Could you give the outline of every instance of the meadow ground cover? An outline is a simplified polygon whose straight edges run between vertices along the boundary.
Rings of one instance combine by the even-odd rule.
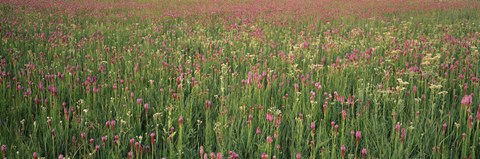
[[[263,158],[480,158],[480,53],[480,1],[388,0],[384,1],[280,0],[276,1],[262,0],[184,0],[180,1],[160,0],[104,0],[0,0],[0,130],[1,158]]]

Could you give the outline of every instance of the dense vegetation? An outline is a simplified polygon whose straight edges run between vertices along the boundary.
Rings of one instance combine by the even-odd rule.
[[[470,1],[443,2],[426,0],[418,1],[295,1],[281,0],[273,2],[259,0],[205,1],[106,1],[0,0],[0,131],[1,157],[10,158],[215,158],[454,158],[479,158],[480,146],[480,53],[480,2]]]

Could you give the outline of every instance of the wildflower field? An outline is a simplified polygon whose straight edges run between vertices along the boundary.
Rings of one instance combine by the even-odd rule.
[[[214,159],[259,158],[264,159],[297,158],[381,158],[480,158],[480,1],[468,0],[443,1],[437,0],[361,0],[126,0],[0,0],[0,141],[2,158],[151,158],[195,158]]]

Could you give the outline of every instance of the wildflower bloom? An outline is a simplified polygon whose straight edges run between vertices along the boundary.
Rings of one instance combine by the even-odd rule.
[[[269,156],[265,153],[262,153],[261,155],[261,159],[267,159],[268,157]]]
[[[131,159],[133,158],[133,152],[131,151],[129,152],[128,153],[128,158]]]
[[[180,116],[178,119],[179,125],[182,126],[183,124],[183,116]]]
[[[280,115],[278,115],[275,121],[275,127],[279,127],[281,122],[282,116]]]
[[[114,137],[114,143],[117,144],[118,144],[119,137],[120,136],[116,135]]]
[[[472,94],[468,95],[466,95],[462,98],[461,103],[462,105],[467,106],[469,106],[467,107],[471,106],[472,102]]]
[[[147,103],[145,103],[144,106],[145,112],[147,113],[149,108],[149,104]]]
[[[209,110],[211,106],[211,101],[207,100],[205,103],[207,111],[208,110]]]
[[[346,110],[342,110],[342,117],[343,119],[347,119],[347,114]]]
[[[36,159],[38,158],[38,156],[36,152],[33,152],[33,158]]]
[[[342,159],[345,155],[346,147],[343,145],[341,147],[341,151]]]
[[[149,153],[150,151],[150,146],[146,145],[145,148],[145,153]]]
[[[54,96],[57,96],[57,88],[54,86],[49,86],[48,89],[48,91],[54,94]]]
[[[270,144],[274,141],[273,140],[271,136],[267,136],[266,140],[268,144]]]
[[[155,141],[155,133],[152,132],[150,135],[151,144],[153,145]]]
[[[310,45],[309,44],[309,43],[305,41],[303,45],[304,48],[308,49]]]
[[[1,150],[4,155],[6,154],[6,149],[7,151],[6,145],[3,144],[1,147]]]
[[[271,113],[267,113],[266,116],[266,120],[269,121],[273,121],[273,115]]]
[[[107,140],[107,136],[103,136],[102,138],[102,142],[105,143]]]
[[[141,146],[139,142],[135,142],[135,151],[138,152],[139,152],[139,151],[141,147],[139,146]]]
[[[248,117],[248,119],[247,124],[250,125],[253,118],[254,117],[250,114]]]
[[[135,142],[134,138],[131,138],[129,142],[130,142],[131,149],[133,149],[134,144]]]
[[[44,86],[42,82],[41,82],[39,82],[39,88],[42,92],[44,88]]]
[[[200,157],[201,157],[205,154],[204,147],[202,146],[200,146],[200,151],[199,149]]]
[[[356,142],[359,142],[362,136],[362,135],[361,131],[357,131],[355,134],[356,140]]]
[[[239,157],[239,156],[236,152],[230,151],[229,152],[229,157],[227,158],[232,159],[238,159]]]
[[[115,128],[116,122],[117,121],[113,120],[111,121],[110,122],[110,126],[112,130]]]
[[[367,153],[367,149],[365,148],[364,148],[361,150],[362,158],[366,158]]]
[[[110,121],[106,121],[105,126],[107,129],[110,127]]]
[[[81,135],[82,140],[86,138],[86,133],[84,132],[82,132]]]
[[[257,127],[256,132],[256,134],[260,134],[261,132],[261,131],[260,127]]]
[[[296,154],[296,159],[301,159],[301,154],[299,153]]]
[[[323,108],[324,116],[327,112],[328,101],[325,101],[323,105]]]
[[[314,101],[315,99],[316,93],[313,91],[311,91],[310,94],[310,101]]]

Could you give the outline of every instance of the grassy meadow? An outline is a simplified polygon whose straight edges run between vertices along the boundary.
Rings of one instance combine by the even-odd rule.
[[[480,1],[396,0],[375,1],[323,0],[106,0],[0,0],[0,141],[2,158],[126,158],[133,159],[180,158],[227,159],[246,158],[276,159],[285,158],[349,158],[445,158],[480,158]]]

